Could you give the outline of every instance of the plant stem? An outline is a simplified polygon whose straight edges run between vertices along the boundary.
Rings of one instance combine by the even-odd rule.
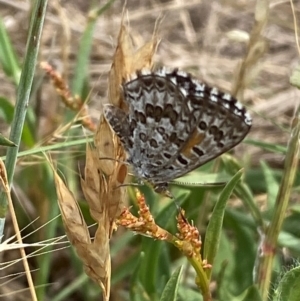
[[[261,247],[259,251],[260,252],[258,260],[257,282],[262,296],[262,300],[268,300],[269,294],[269,289],[271,282],[272,270],[274,259],[276,252],[277,242],[280,230],[285,217],[286,212],[289,201],[293,183],[295,178],[299,156],[299,145],[300,123],[300,108],[299,106],[296,116],[293,121],[291,138],[289,142],[282,179],[276,201],[274,213],[270,224],[266,232],[265,237],[262,237]]]
[[[39,48],[41,35],[47,6],[47,0],[37,0],[35,3],[28,36],[25,57],[20,79],[19,85],[17,89],[17,96],[15,109],[9,139],[18,146],[10,148],[8,148],[5,163],[7,171],[8,183],[11,186],[13,176],[16,164],[22,132],[24,124],[30,96]],[[0,191],[0,237],[2,237],[3,233],[7,208],[7,200],[4,193]]]

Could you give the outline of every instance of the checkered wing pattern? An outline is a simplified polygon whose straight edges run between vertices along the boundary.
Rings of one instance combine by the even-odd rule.
[[[128,113],[111,105],[107,105],[104,110],[105,117],[122,142],[128,154],[128,160],[138,178],[147,180],[158,190],[162,187],[167,187],[166,183],[187,173],[202,165],[232,148],[244,139],[251,127],[251,118],[242,105],[233,97],[194,79],[186,73],[176,70],[169,71],[162,69],[155,72],[144,70],[139,71],[129,80],[123,83],[124,100],[128,106]]]

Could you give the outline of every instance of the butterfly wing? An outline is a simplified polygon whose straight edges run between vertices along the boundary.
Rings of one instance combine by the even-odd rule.
[[[121,140],[128,155],[128,160],[131,164],[137,177],[147,180],[155,186],[166,183],[187,173],[229,150],[242,141],[251,128],[251,118],[241,104],[233,97],[194,79],[189,75],[176,69],[172,71],[162,69],[155,72],[147,70],[138,71],[131,79],[123,83],[124,100],[128,107],[128,113],[110,105],[104,111],[105,117]]]
[[[129,161],[132,165],[137,176],[146,179],[150,180],[157,175],[157,173],[167,165],[169,160],[177,156],[178,150],[182,148],[193,130],[195,119],[191,114],[191,108],[185,100],[187,91],[178,85],[176,81],[176,77],[166,77],[164,69],[153,73],[147,69],[139,72],[129,81],[123,84],[124,99],[128,106],[128,118],[130,126],[129,140],[132,147],[126,149],[129,155]]]
[[[245,109],[235,98],[228,94],[211,87],[192,78],[187,74],[175,71],[179,85],[185,89],[187,94],[184,100],[191,108],[189,118],[196,121],[191,125],[192,131],[186,130],[190,133],[188,138],[175,157],[172,157],[156,177],[152,177],[152,184],[156,185],[157,183],[168,182],[176,178],[180,177],[231,149],[243,140],[251,128],[252,121],[250,116]],[[174,72],[170,75],[174,76]]]

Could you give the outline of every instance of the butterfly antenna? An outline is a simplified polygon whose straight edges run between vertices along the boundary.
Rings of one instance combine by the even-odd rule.
[[[130,165],[130,163],[126,161],[113,158],[107,157],[100,157],[99,160],[110,160],[115,161],[122,164],[129,165]]]
[[[118,185],[116,188],[116,189],[122,187],[128,187],[129,186],[138,187],[144,184],[138,183],[125,183]]]
[[[171,181],[170,184],[184,186],[201,187],[217,187],[226,185],[226,182],[222,182],[208,183],[193,182],[177,181]]]
[[[158,192],[159,193],[160,193],[165,196],[168,197],[173,200],[174,205],[175,205],[178,212],[178,214],[180,214],[184,220],[186,220],[183,214],[182,215],[182,210],[181,206],[180,206],[178,201],[171,192],[167,189],[166,190]]]
[[[175,198],[174,201],[174,203],[177,209],[178,213],[179,216],[179,213],[182,219],[182,221],[183,219],[185,223],[188,223],[188,221],[183,213],[183,211],[181,207],[177,202]]]

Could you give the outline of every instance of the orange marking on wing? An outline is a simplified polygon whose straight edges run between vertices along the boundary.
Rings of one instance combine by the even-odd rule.
[[[202,142],[205,137],[205,134],[203,133],[199,133],[196,129],[191,136],[187,142],[187,144],[183,147],[182,151],[183,155],[187,156],[187,158],[190,154],[190,150],[191,150],[193,146],[198,145]]]

